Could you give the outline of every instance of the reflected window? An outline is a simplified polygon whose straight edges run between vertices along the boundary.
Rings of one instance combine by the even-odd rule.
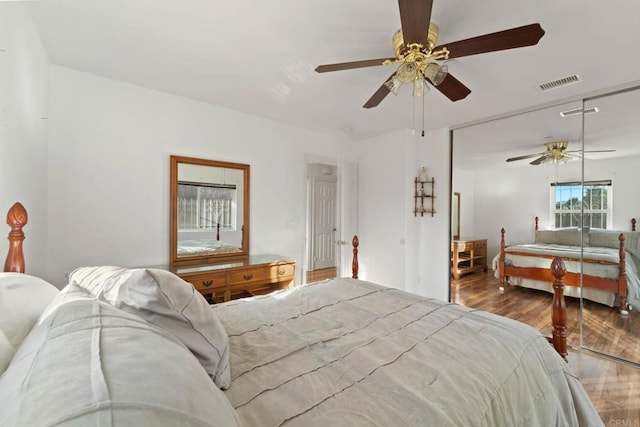
[[[178,226],[179,231],[211,230],[218,228],[225,230],[236,230],[236,203],[237,193],[235,185],[229,185],[215,184],[207,185],[200,183],[178,182],[178,198],[177,202]]]
[[[612,215],[612,205],[611,201],[612,185],[610,180],[606,181],[585,181],[583,185],[579,182],[555,183],[551,184],[552,202],[552,210],[555,228],[584,227],[599,229],[606,229],[611,227]],[[583,209],[585,221],[581,222],[581,215]]]

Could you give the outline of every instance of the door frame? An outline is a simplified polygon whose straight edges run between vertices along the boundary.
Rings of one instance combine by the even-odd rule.
[[[314,195],[312,181],[309,173],[310,165],[315,164],[327,165],[336,168],[336,173],[337,179],[336,184],[335,207],[336,211],[335,214],[336,240],[340,240],[342,223],[341,214],[342,210],[341,199],[342,190],[341,167],[337,158],[309,155],[305,155],[304,162],[305,225],[304,254],[301,276],[303,284],[307,283],[307,273],[312,267],[312,249],[313,213],[312,208]],[[343,245],[338,245],[334,242],[337,247],[335,251],[335,259],[337,275],[340,276]]]

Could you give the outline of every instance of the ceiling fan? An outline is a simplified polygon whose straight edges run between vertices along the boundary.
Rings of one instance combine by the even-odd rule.
[[[540,153],[536,153],[510,158],[506,159],[506,162],[509,162],[539,157],[529,163],[532,165],[537,165],[549,163],[563,163],[567,161],[571,158],[577,158],[581,157],[583,153],[596,153],[613,152],[616,150],[591,150],[587,151],[579,150],[566,150],[568,146],[568,141],[556,141],[545,143],[545,151]]]
[[[322,65],[314,70],[319,73],[391,64],[400,64],[398,68],[377,90],[362,107],[371,108],[377,106],[390,92],[397,93],[403,83],[412,83],[414,96],[422,96],[426,80],[452,101],[457,101],[466,97],[472,91],[449,73],[447,65],[440,65],[434,62],[483,53],[535,45],[545,33],[539,24],[532,24],[466,39],[442,45],[437,45],[439,28],[435,24],[430,22],[433,0],[398,0],[402,28],[395,33],[392,40],[395,57]]]

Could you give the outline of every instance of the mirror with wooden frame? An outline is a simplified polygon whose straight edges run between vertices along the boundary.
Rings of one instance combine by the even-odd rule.
[[[170,264],[179,264],[246,256],[249,254],[249,217],[250,165],[179,156],[170,156]]]

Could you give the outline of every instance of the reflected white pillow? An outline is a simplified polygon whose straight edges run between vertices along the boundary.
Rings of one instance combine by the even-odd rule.
[[[39,278],[21,273],[0,272],[0,328],[14,349],[17,349],[30,331],[47,306],[59,292],[58,288]]]
[[[13,357],[15,351],[13,347],[2,330],[0,330],[0,375],[5,371]]]
[[[109,266],[103,267],[85,267],[75,270],[69,278],[72,282],[88,290],[102,300],[129,313],[137,315],[149,322],[172,333],[194,354],[219,388],[228,388],[231,382],[229,363],[228,337],[225,329],[204,298],[192,285],[166,270],[156,269],[128,269]]]

